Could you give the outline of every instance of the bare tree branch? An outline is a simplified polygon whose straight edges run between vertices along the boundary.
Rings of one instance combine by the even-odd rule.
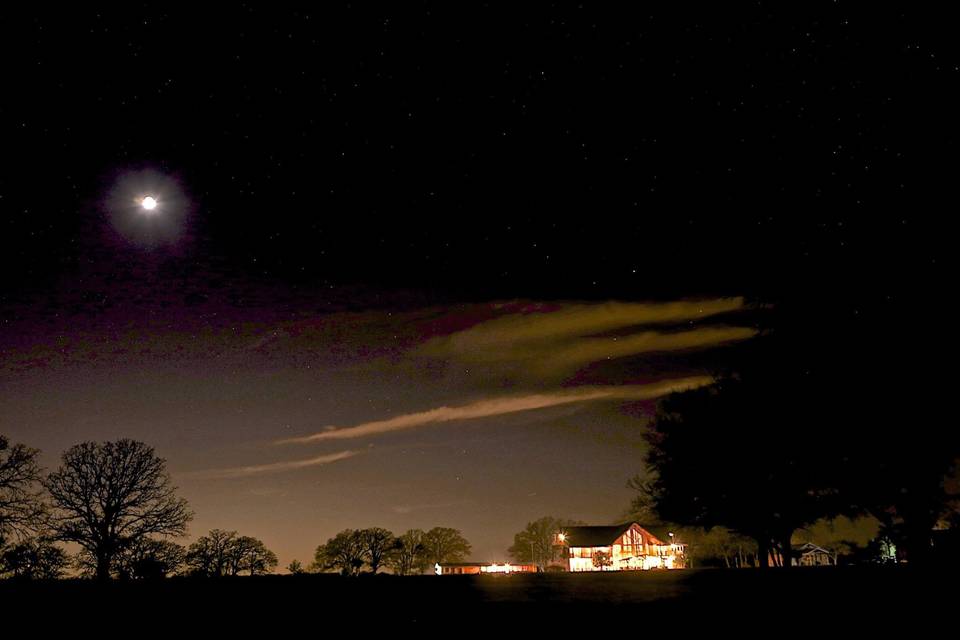
[[[60,540],[75,542],[92,554],[96,561],[98,578],[105,579],[110,576],[112,563],[120,553],[149,536],[183,536],[192,515],[184,499],[177,497],[165,467],[165,460],[156,456],[153,448],[141,442],[125,439],[112,442],[101,443],[87,442],[76,445],[63,454],[61,467],[46,478],[45,484],[55,507],[50,525]]]

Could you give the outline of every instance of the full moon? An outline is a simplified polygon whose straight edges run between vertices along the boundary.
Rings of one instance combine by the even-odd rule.
[[[189,219],[193,212],[193,207],[184,189],[175,177],[151,169],[127,170],[117,175],[114,183],[103,202],[103,208],[117,232],[127,240],[143,248],[171,247],[179,243]]]

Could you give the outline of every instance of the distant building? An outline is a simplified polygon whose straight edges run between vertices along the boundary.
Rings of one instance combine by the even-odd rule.
[[[632,522],[613,526],[569,526],[558,535],[558,541],[568,547],[567,568],[570,572],[664,569],[682,568],[684,564],[684,545],[677,542],[664,542],[636,523]]]
[[[503,574],[535,572],[537,569],[535,564],[506,564],[470,562],[463,562],[459,563],[440,563],[434,565],[435,575],[469,575],[492,574]]]
[[[837,554],[812,543],[809,542],[802,545],[792,547],[791,561],[794,566],[835,566],[837,563]]]

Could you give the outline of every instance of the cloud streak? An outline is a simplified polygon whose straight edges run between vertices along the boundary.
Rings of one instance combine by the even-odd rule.
[[[237,467],[206,470],[188,473],[183,475],[207,478],[234,478],[298,470],[304,468],[325,465],[352,457],[360,453],[355,451],[342,451],[336,453],[323,455],[307,459]]]
[[[743,298],[736,297],[707,300],[664,303],[634,303],[576,304],[558,308],[543,308],[494,318],[448,335],[433,338],[418,347],[412,354],[448,363],[455,362],[486,367],[493,371],[542,380],[563,378],[595,362],[657,352],[673,352],[711,347],[751,338],[757,333],[753,328],[738,326],[690,326],[696,322],[721,314],[734,313],[745,309]],[[658,324],[659,329],[636,330]]]
[[[726,343],[748,339],[756,334],[755,329],[744,327],[708,327],[687,331],[666,333],[650,331],[632,335],[608,338],[589,338],[558,347],[551,353],[545,356],[541,367],[554,368],[566,365],[578,365],[603,360],[661,351],[674,351],[720,345]]]
[[[570,404],[606,400],[645,400],[710,384],[713,380],[708,376],[696,376],[657,382],[645,385],[634,385],[591,387],[583,387],[552,392],[490,398],[459,406],[444,406],[420,412],[406,414],[383,420],[373,421],[347,427],[329,426],[319,432],[301,437],[278,440],[275,444],[303,444],[334,440],[360,438],[436,424],[504,415]]]
[[[740,297],[661,303],[635,303],[575,304],[563,308],[508,315],[493,319],[447,336],[435,338],[421,347],[425,354],[447,355],[461,353],[471,354],[540,343],[553,344],[558,340],[577,338],[635,326],[686,322],[700,320],[719,314],[743,310],[745,301]]]

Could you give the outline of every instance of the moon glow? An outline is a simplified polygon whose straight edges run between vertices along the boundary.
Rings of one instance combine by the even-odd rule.
[[[193,206],[184,187],[175,176],[150,168],[119,170],[114,179],[113,184],[103,200],[102,208],[113,228],[128,242],[145,249],[171,248],[180,245],[184,235],[188,231],[193,211]]]

